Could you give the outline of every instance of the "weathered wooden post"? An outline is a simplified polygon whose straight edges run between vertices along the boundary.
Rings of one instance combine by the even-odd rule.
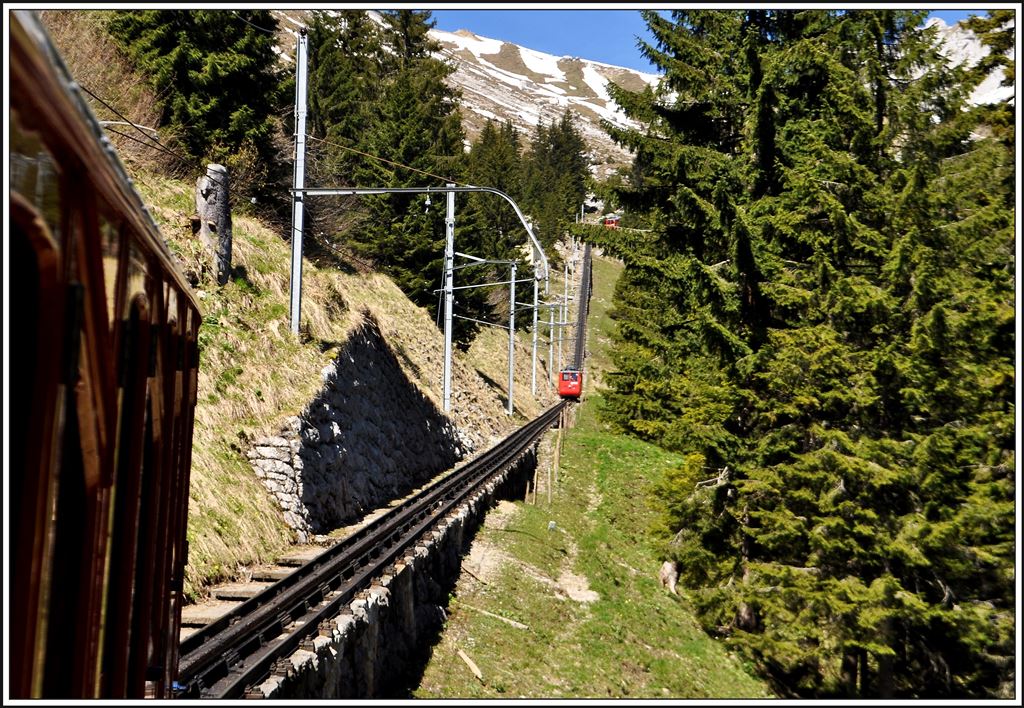
[[[209,164],[205,175],[197,179],[195,195],[196,208],[199,219],[199,235],[206,249],[213,257],[219,285],[227,284],[231,271],[232,231],[229,198],[229,181],[227,168],[218,164]]]

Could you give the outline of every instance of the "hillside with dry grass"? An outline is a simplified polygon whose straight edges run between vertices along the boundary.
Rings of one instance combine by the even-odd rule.
[[[246,448],[259,436],[273,434],[287,417],[297,415],[322,387],[321,375],[356,328],[369,317],[375,319],[405,373],[440,410],[443,336],[426,309],[413,305],[389,279],[336,256],[306,263],[303,271],[302,328],[298,337],[289,328],[290,247],[286,226],[265,222],[236,208],[233,215],[232,278],[219,287],[199,238],[193,235],[190,220],[195,211],[193,176],[167,155],[114,133],[112,139],[170,248],[178,258],[197,295],[203,316],[199,339],[201,357],[192,459],[188,531],[189,553],[185,594],[197,598],[208,584],[231,576],[241,567],[270,560],[289,546],[295,536],[246,459]],[[539,399],[531,396],[531,345],[529,336],[520,332],[516,339],[514,416],[507,416],[507,332],[487,327],[468,352],[456,351],[453,365],[451,415],[470,453],[481,452],[505,432],[540,412],[556,400],[545,368],[538,367]],[[88,89],[99,97],[117,97],[116,110],[132,122],[151,126],[156,120],[153,95],[119,58],[101,28],[103,12],[48,12],[43,15],[74,76],[88,76]],[[94,104],[94,111],[104,118],[105,106]]]
[[[284,419],[298,413],[322,386],[321,373],[368,315],[380,323],[382,334],[408,376],[440,410],[443,338],[426,309],[414,306],[390,280],[379,274],[305,264],[303,276],[302,332],[297,338],[289,330],[290,247],[280,234],[254,218],[240,216],[234,220],[233,279],[218,288],[199,240],[192,237],[189,225],[191,190],[184,182],[147,176],[140,183],[141,191],[188,275],[196,281],[204,319],[200,332],[201,357],[189,519],[189,588],[195,593],[204,583],[231,575],[237,567],[267,560],[291,542],[292,535],[246,460],[245,452],[254,439],[274,432]],[[534,416],[554,400],[544,369],[539,372],[543,397],[535,401],[530,395],[530,344],[525,334],[518,334],[514,416],[505,413],[507,335],[488,329],[466,353],[456,351],[453,367],[452,417],[473,452],[481,451],[517,423]]]

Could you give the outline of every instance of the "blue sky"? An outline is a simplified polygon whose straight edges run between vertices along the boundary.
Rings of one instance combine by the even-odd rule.
[[[637,37],[647,40],[652,39],[637,10],[574,9],[570,10],[525,10],[517,9],[449,10],[435,9],[432,13],[437,29],[448,31],[467,29],[481,36],[507,41],[558,56],[569,55],[654,73],[655,69],[636,49]],[[972,14],[984,14],[983,9],[955,10],[950,9],[931,13],[951,24]],[[966,3],[961,7],[972,7]]]

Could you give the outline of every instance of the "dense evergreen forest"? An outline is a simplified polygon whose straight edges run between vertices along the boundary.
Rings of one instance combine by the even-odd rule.
[[[509,123],[489,123],[468,147],[448,64],[434,57],[430,12],[382,10],[379,23],[357,9],[310,13],[308,186],[441,186],[448,181],[496,187],[510,194],[528,213],[546,247],[570,228],[625,262],[614,308],[619,333],[602,415],[617,429],[687,456],[659,487],[660,537],[706,629],[746,654],[786,697],[1012,697],[1015,642],[1015,143],[1013,102],[970,106],[970,90],[995,71],[1013,86],[1014,11],[996,11],[968,22],[992,53],[973,69],[947,67],[920,10],[746,10],[644,12],[656,41],[642,49],[666,77],[661,86],[634,93],[610,85],[612,96],[641,129],[605,128],[635,155],[633,166],[607,185],[590,185],[586,147],[570,113],[524,137]],[[267,10],[135,10],[110,12],[110,36],[158,91],[166,142],[197,164],[217,160],[230,167],[254,205],[282,225],[288,220],[294,79],[273,52],[278,20]],[[388,273],[415,302],[437,312],[444,238],[445,200],[394,194],[372,198],[330,198],[305,205],[311,257],[327,258],[338,252]],[[522,226],[508,207],[492,196],[458,197],[456,250],[491,259],[524,258]],[[595,189],[625,215],[618,231],[572,225],[581,201]],[[506,294],[462,290],[457,308],[464,317],[501,321]],[[478,328],[471,320],[457,320],[456,338],[465,345]],[[466,281],[501,280],[508,272],[500,266]]]
[[[204,169],[207,162],[223,163],[231,170],[236,187],[254,195],[261,204],[285,204],[276,187],[290,176],[290,158],[280,138],[280,114],[291,105],[295,86],[280,68],[273,49],[274,35],[265,29],[275,27],[274,17],[266,10],[231,12],[212,10],[127,10],[111,12],[107,25],[108,32],[139,72],[148,77],[160,101],[160,131],[171,151],[185,158],[195,169]]]
[[[989,72],[1001,72],[1013,86],[1013,10],[969,21],[992,54],[973,70],[946,67],[920,11],[807,9],[644,13],[656,41],[643,50],[666,75],[660,89],[641,92],[611,91],[642,130],[606,129],[637,156],[615,197],[644,229],[585,233],[626,263],[614,302],[618,329],[614,374],[603,415],[619,429],[687,455],[687,463],[667,477],[658,492],[666,554],[675,560],[705,628],[738,647],[774,680],[781,695],[825,697],[1013,697],[1015,613],[1014,266],[1015,146],[1013,103],[969,106],[965,98]]]

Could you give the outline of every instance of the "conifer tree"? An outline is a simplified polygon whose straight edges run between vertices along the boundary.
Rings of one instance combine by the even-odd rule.
[[[255,152],[254,160],[272,162],[275,158],[272,140],[276,127],[274,116],[283,104],[282,81],[273,49],[277,20],[267,10],[120,10],[113,12],[108,29],[120,46],[142,71],[149,75],[161,100],[162,122],[182,139],[184,152],[192,158],[232,164],[232,157],[244,150]]]
[[[492,260],[517,260],[517,280],[531,276],[530,263],[522,248],[530,242],[516,213],[506,201],[492,194],[469,194],[464,198],[459,225],[476,249],[471,255]],[[470,184],[495,188],[505,192],[520,204],[522,162],[520,141],[518,131],[508,119],[498,127],[489,119],[477,139],[470,147],[467,157],[466,179]],[[491,288],[486,294],[487,306],[486,319],[493,322],[507,322],[509,314],[509,294],[507,286]],[[466,271],[464,276],[474,282],[503,282],[509,280],[510,268],[505,265],[480,265]],[[519,317],[516,323],[519,328],[526,327],[527,318]],[[519,293],[523,292],[521,283]]]
[[[522,181],[524,207],[534,219],[536,236],[547,249],[563,235],[586,196],[589,163],[584,140],[575,125],[572,113],[567,109],[558,121],[548,125],[542,119],[537,126],[524,162]]]
[[[311,58],[310,93],[313,174],[329,184],[371,187],[442,187],[446,182],[460,180],[465,164],[461,119],[457,110],[459,93],[445,82],[453,67],[433,57],[440,47],[428,34],[433,24],[429,12],[404,10],[382,11],[383,27],[360,10],[314,11],[310,35]],[[445,238],[443,194],[429,202],[423,195],[391,194],[377,197],[331,198],[310,206],[311,224],[336,251],[341,246],[389,275],[413,301],[438,313]],[[463,315],[479,317],[483,294],[466,292],[458,300]],[[455,341],[465,345],[476,326],[460,318],[455,325]],[[472,250],[466,242],[458,246]]]
[[[441,186],[449,180],[458,181],[464,169],[463,132],[458,107],[459,92],[444,82],[453,69],[449,64],[430,56],[438,48],[427,32],[433,25],[429,12],[401,10],[382,13],[388,25],[384,33],[384,50],[380,65],[379,97],[365,131],[364,151],[376,159],[364,159],[355,170],[355,180],[362,186]],[[363,198],[367,219],[361,227],[350,234],[356,251],[391,276],[411,300],[437,313],[443,271],[445,198],[435,198],[428,209],[422,196],[393,194]],[[479,313],[482,296],[468,291],[458,297],[463,312]],[[477,326],[466,320],[457,320],[454,334],[460,343],[466,343]]]
[[[687,464],[661,486],[666,532],[707,627],[741,646],[788,694],[823,696],[979,696],[997,692],[1007,676],[1012,599],[1008,583],[1012,484],[1012,340],[1008,273],[1012,270],[1007,151],[995,140],[976,140],[979,112],[961,109],[973,79],[944,63],[920,12],[894,11],[676,11],[670,19],[646,14],[657,43],[646,51],[667,73],[660,90],[611,91],[627,113],[647,126],[643,131],[607,129],[636,154],[631,186],[619,195],[626,207],[649,214],[652,233],[590,234],[627,263],[615,297],[619,336],[607,417],[621,428],[689,455]]]
[[[375,112],[381,74],[382,44],[377,27],[362,10],[342,10],[337,12],[314,11],[309,33],[310,56],[309,69],[309,101],[310,133],[330,143],[323,148],[327,164],[324,171],[337,175],[335,182],[339,184],[351,184],[354,167],[362,158],[345,148],[359,148],[365,140],[365,129]]]
[[[382,32],[363,10],[316,11],[312,12],[309,35],[307,183],[319,186],[368,186],[357,184],[357,173],[364,160],[370,127],[377,113],[384,56]],[[350,245],[352,231],[360,229],[367,219],[361,198],[328,196],[306,201],[304,205],[306,230],[314,235],[309,253],[314,258],[327,245],[323,253],[332,256]]]
[[[467,156],[466,178],[471,184],[496,188],[519,200],[522,189],[521,177],[522,167],[521,146],[517,129],[508,120],[496,127],[493,121],[488,120],[477,140],[473,143]],[[475,217],[478,221],[476,228],[480,235],[481,256],[503,259],[510,258],[525,241],[526,237],[519,219],[506,202],[491,195],[472,194],[467,201],[476,213]]]

